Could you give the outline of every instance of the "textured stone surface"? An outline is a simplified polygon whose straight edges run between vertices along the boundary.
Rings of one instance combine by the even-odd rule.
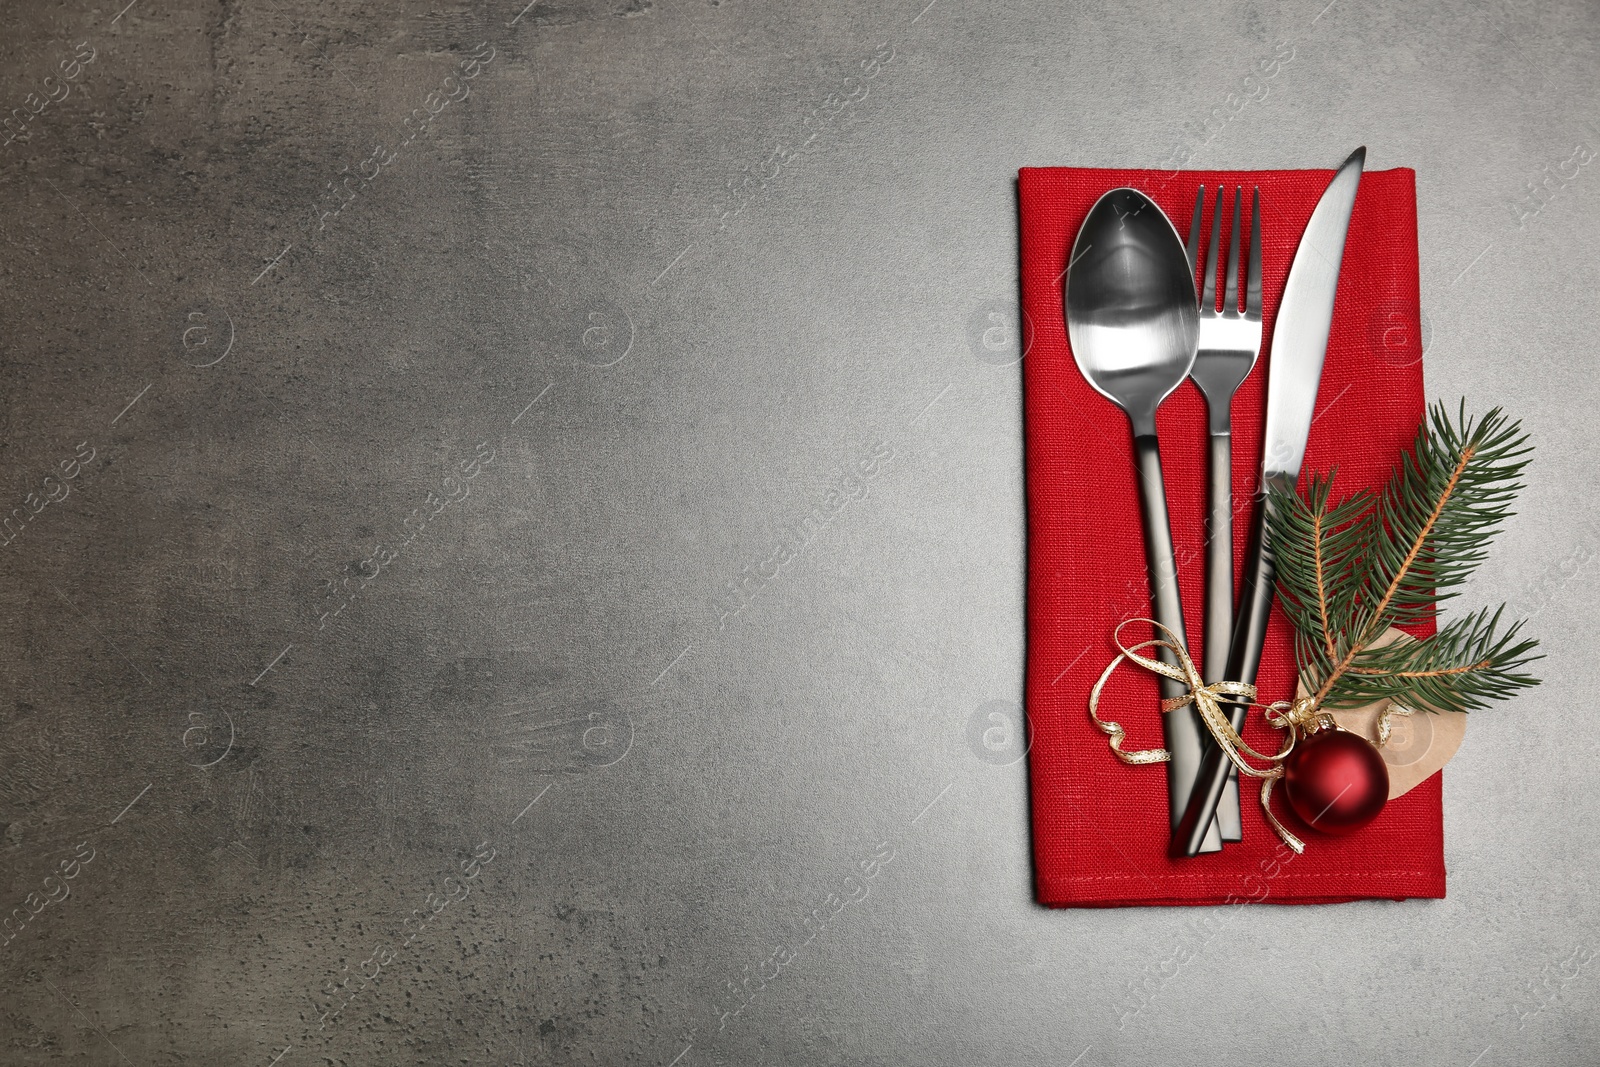
[[[1600,177],[1573,150],[1597,151],[1600,17],[1591,3],[1107,5],[600,0],[465,5],[119,0],[111,4],[19,2],[0,10],[0,99],[21,134],[0,151],[0,486],[22,532],[0,549],[0,903],[30,918],[0,950],[0,1061],[9,1064],[753,1064],[1574,1063],[1597,1043],[1594,766],[1596,451],[1593,436]],[[1446,786],[1450,898],[1436,903],[1240,909],[1215,933],[1181,909],[1049,913],[1032,903],[1021,747],[992,732],[1021,698],[1023,549],[1019,368],[994,326],[1016,307],[1015,169],[1026,164],[1157,165],[1186,140],[1199,167],[1329,166],[1365,142],[1371,166],[1418,168],[1430,395],[1509,404],[1542,447],[1520,513],[1472,593],[1532,613],[1548,653],[1541,690],[1476,720]],[[1230,95],[1283,41],[1294,58],[1234,113]]]

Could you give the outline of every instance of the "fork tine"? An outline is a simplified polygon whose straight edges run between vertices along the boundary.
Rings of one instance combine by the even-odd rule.
[[[1210,255],[1204,274],[1204,286],[1200,306],[1202,314],[1215,313],[1217,261],[1219,257],[1224,189],[1219,185],[1217,192],[1217,201],[1209,247]]]
[[[1253,194],[1251,217],[1250,248],[1247,272],[1246,315],[1257,318],[1261,317],[1261,290],[1262,286],[1261,269],[1261,243],[1259,193],[1259,187],[1255,187]]]
[[[1192,276],[1196,273],[1198,264],[1197,256],[1199,251],[1198,244],[1201,230],[1205,192],[1205,187],[1202,183],[1198,190],[1191,224],[1186,245],[1186,251]]]
[[[1232,313],[1239,312],[1239,263],[1242,232],[1240,221],[1240,212],[1241,190],[1236,186],[1233,199],[1232,224],[1232,236],[1228,261],[1223,310]]]

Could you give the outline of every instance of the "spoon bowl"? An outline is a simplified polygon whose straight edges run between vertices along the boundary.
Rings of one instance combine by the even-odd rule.
[[[1198,346],[1199,318],[1195,284],[1183,243],[1169,218],[1140,191],[1121,187],[1105,193],[1091,209],[1074,242],[1065,292],[1065,317],[1073,355],[1081,373],[1096,390],[1127,412],[1136,436],[1155,433],[1155,409],[1191,372]]]

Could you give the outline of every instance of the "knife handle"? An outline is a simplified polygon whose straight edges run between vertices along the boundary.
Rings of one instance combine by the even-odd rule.
[[[1134,437],[1136,466],[1154,619],[1186,646],[1185,631],[1157,437],[1153,434],[1139,434]],[[1167,770],[1170,826],[1176,828],[1193,789],[1202,751],[1202,724],[1193,705],[1162,715],[1165,746],[1170,755]],[[1221,848],[1220,838],[1208,813],[1207,829],[1196,841],[1196,851],[1215,851]],[[1182,697],[1186,689],[1182,682],[1162,676],[1158,679],[1163,699]],[[1160,660],[1177,667],[1177,657],[1165,647],[1155,650]],[[1156,631],[1157,639],[1170,640],[1166,635]]]
[[[1226,674],[1228,680],[1249,683],[1255,682],[1273,601],[1274,564],[1265,535],[1267,500],[1264,492],[1256,497],[1256,518],[1242,587],[1240,609],[1233,632]],[[1173,857],[1191,857],[1204,850],[1204,843],[1216,821],[1215,816],[1232,765],[1220,747],[1207,737],[1192,793],[1173,835]],[[1235,731],[1243,729],[1247,707],[1231,702],[1223,702]]]
[[[1208,685],[1226,678],[1233,627],[1234,578],[1232,516],[1233,503],[1231,433],[1225,428],[1209,434],[1209,479],[1207,532],[1203,678]],[[1228,782],[1216,811],[1216,820],[1223,842],[1241,841],[1242,835],[1236,769],[1230,765]]]

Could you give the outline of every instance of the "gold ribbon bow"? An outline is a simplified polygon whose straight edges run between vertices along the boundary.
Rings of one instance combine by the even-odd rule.
[[[1132,766],[1170,761],[1170,752],[1161,748],[1128,752],[1120,747],[1127,733],[1117,722],[1101,720],[1096,712],[1101,692],[1118,666],[1125,660],[1182,683],[1189,689],[1184,696],[1162,700],[1162,710],[1165,714],[1193,704],[1214,740],[1241,774],[1262,779],[1261,802],[1266,819],[1286,845],[1300,855],[1305,844],[1281,824],[1270,809],[1272,785],[1285,774],[1281,765],[1296,743],[1300,729],[1326,716],[1310,696],[1266,705],[1256,704],[1256,686],[1227,680],[1206,685],[1181,640],[1166,627],[1151,619],[1126,619],[1114,630],[1114,639],[1120,650],[1091,690],[1087,709],[1095,726],[1109,737],[1108,745],[1117,759]],[[1287,731],[1284,746],[1275,754],[1260,753],[1245,742],[1220,706],[1221,698],[1236,698],[1233,702],[1261,708],[1269,725]],[[1148,623],[1165,635],[1166,639],[1155,638],[1128,647],[1120,638],[1122,628],[1132,623]],[[1178,661],[1178,667],[1138,653],[1153,646],[1170,650]],[[1244,754],[1271,764],[1263,770],[1250,765]]]

